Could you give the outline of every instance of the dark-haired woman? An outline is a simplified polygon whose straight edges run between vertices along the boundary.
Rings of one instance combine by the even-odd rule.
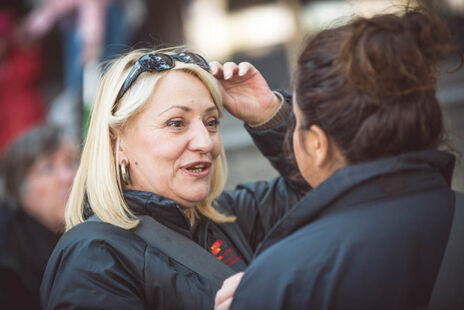
[[[455,193],[449,188],[455,159],[453,155],[437,150],[442,143],[443,127],[441,111],[435,94],[437,63],[449,51],[447,29],[440,20],[423,10],[411,10],[400,16],[389,14],[366,19],[360,18],[345,26],[321,32],[307,44],[298,61],[295,79],[294,113],[296,117],[293,144],[298,166],[304,177],[313,188],[269,233],[258,250],[258,256],[246,271],[232,301],[232,309],[396,309],[426,309],[428,305],[447,242],[455,206]],[[227,306],[232,284],[230,280],[217,295],[218,304]]]
[[[1,165],[1,175],[3,179],[5,200],[2,196],[0,207],[0,304],[2,309],[40,309],[39,288],[48,259],[64,229],[64,216],[66,200],[77,169],[78,149],[76,144],[70,139],[63,136],[59,128],[52,126],[43,126],[32,129],[15,140],[8,148],[2,158]]]

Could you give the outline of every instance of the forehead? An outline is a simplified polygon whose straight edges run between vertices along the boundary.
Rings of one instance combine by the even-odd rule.
[[[172,70],[164,75],[157,84],[149,98],[147,103],[149,110],[159,111],[163,111],[173,106],[181,105],[186,106],[193,110],[197,110],[201,111],[216,106],[209,89],[207,87],[200,79],[192,74],[179,70]]]

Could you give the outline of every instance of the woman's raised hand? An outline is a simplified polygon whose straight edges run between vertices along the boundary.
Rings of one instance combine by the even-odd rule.
[[[222,65],[218,62],[214,61],[210,64],[212,74],[217,78],[221,85],[224,104],[225,108],[233,115],[251,125],[256,125],[269,120],[280,106],[280,99],[272,92],[264,78],[254,66],[247,62],[243,62],[238,65],[232,62],[227,62]]]

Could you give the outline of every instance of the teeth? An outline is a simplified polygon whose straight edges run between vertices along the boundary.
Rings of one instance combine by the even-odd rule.
[[[199,173],[206,169],[205,165],[203,164],[198,164],[196,165],[188,168],[186,168],[190,171],[194,173]]]

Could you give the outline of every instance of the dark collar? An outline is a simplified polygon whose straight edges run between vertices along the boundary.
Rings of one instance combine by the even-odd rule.
[[[148,215],[154,218],[155,220],[179,233],[180,233],[192,239],[192,228],[180,205],[170,199],[164,197],[153,193],[143,191],[131,190],[124,190],[123,192],[125,200],[131,210],[137,215]]]
[[[403,193],[442,187],[450,187],[455,160],[454,156],[446,152],[434,151],[422,151],[424,152],[409,153],[360,164],[348,166],[337,171],[317,187],[304,196],[296,206],[291,210],[273,227],[257,250],[255,256],[265,249],[313,220],[329,207],[337,205],[337,200],[343,196],[339,204],[345,205],[367,201],[381,197]]]

